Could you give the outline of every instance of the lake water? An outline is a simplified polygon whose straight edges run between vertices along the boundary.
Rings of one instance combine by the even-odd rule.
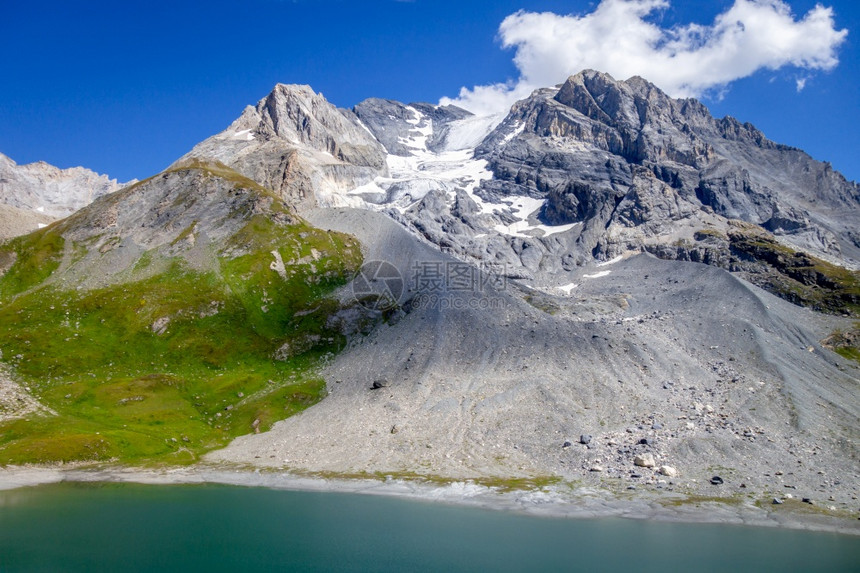
[[[0,572],[32,571],[398,571],[658,571],[662,573],[678,571],[860,571],[860,538],[834,534],[699,524],[656,523],[618,519],[551,519],[369,495],[300,492],[212,485],[165,486],[65,483],[0,492]]]

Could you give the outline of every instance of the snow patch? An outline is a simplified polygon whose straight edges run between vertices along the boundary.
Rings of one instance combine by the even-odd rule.
[[[583,278],[592,279],[596,278],[600,278],[609,275],[612,271],[606,270],[608,271],[602,271],[592,274],[587,274],[583,275]]]
[[[518,127],[510,133],[506,135],[502,141],[502,145],[505,145],[511,142],[514,138],[523,133],[525,129],[525,124],[521,122]]]
[[[623,255],[619,255],[610,260],[598,263],[597,264],[596,266],[600,267],[607,266],[614,264],[623,260]]]
[[[453,151],[472,150],[482,142],[504,118],[504,113],[484,117],[478,116],[468,117],[460,120],[454,121],[448,124],[448,131],[445,137],[444,151]]]
[[[407,137],[400,137],[398,142],[410,149],[410,156],[387,155],[387,164],[390,177],[377,177],[372,184],[386,192],[387,196],[383,201],[387,201],[399,211],[404,212],[432,190],[445,190],[452,200],[456,188],[463,188],[480,206],[484,202],[474,195],[474,191],[482,181],[492,179],[492,173],[486,169],[488,163],[484,160],[474,160],[472,149],[455,150],[436,153],[429,150],[427,146],[434,130],[432,121],[415,108],[406,107],[414,116],[406,122],[414,126]],[[474,136],[474,132],[486,128],[486,121],[476,123],[462,133],[472,133],[472,135],[462,135],[463,140]],[[356,190],[354,194],[360,194],[367,191],[367,185],[362,191]]]
[[[251,141],[255,139],[251,129],[245,129],[232,134],[231,138],[234,139],[244,141]]]
[[[566,295],[570,295],[572,290],[578,287],[578,284],[574,283],[569,283],[569,284],[558,287],[558,289],[565,293]]]
[[[545,201],[544,199],[537,199],[526,196],[513,197],[510,206],[513,217],[518,220],[510,224],[498,224],[493,227],[497,232],[516,237],[527,238],[534,236],[525,233],[538,231],[540,236],[549,236],[571,230],[582,223],[577,223],[555,226],[529,223],[529,219],[541,209]],[[491,211],[497,213],[505,208],[505,205],[492,204]]]
[[[433,122],[418,110],[408,105],[406,109],[410,111],[414,116],[410,119],[406,119],[405,122],[415,127],[410,129],[407,136],[402,136],[398,138],[398,143],[411,149],[413,155],[420,155],[428,153],[428,140],[433,134]]]
[[[370,203],[378,204],[384,202],[387,196],[387,192],[376,183],[376,181],[372,181],[350,190],[346,193],[350,195],[356,195],[360,196]]]
[[[415,115],[412,119],[407,119],[406,122],[418,126],[424,118],[424,115],[420,111],[415,108],[411,106],[406,106],[406,110],[407,109]],[[392,116],[389,116],[393,119],[396,119]]]
[[[405,119],[411,129],[397,140],[410,151],[406,156],[388,154],[386,159],[389,175],[376,177],[373,181],[345,191],[340,198],[329,197],[331,203],[360,202],[365,208],[378,209],[393,207],[403,214],[431,191],[443,191],[452,202],[458,189],[462,189],[476,204],[481,214],[495,216],[497,223],[492,228],[498,233],[526,238],[536,236],[549,236],[571,230],[582,223],[554,226],[538,224],[534,218],[543,205],[545,200],[524,196],[509,197],[500,203],[489,203],[475,193],[481,183],[493,177],[486,160],[474,158],[474,149],[503,119],[502,115],[479,117],[469,117],[449,123],[443,149],[437,153],[429,149],[428,144],[434,133],[434,122],[415,107],[406,106],[412,117]],[[523,131],[524,125],[519,125],[510,135],[511,139]]]

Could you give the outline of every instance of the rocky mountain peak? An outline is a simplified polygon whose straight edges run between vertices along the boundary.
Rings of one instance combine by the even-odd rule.
[[[309,86],[278,84],[268,96],[259,102],[253,112],[260,135],[280,138],[289,142],[310,147],[315,150],[327,153],[344,162],[380,168],[384,163],[379,152],[379,143],[350,117],[327,101],[322,95],[315,92]]]
[[[201,142],[176,163],[191,159],[220,162],[277,193],[290,204],[307,206],[349,204],[344,192],[387,172],[385,149],[372,134],[365,129],[351,112],[337,108],[308,86],[277,84],[273,91],[254,106],[248,106],[237,120],[224,131]]]
[[[554,99],[559,102],[578,111],[584,115],[598,121],[610,122],[617,118],[618,114],[623,111],[621,107],[623,102],[622,86],[607,74],[591,70],[587,70],[570,77],[561,87]]]
[[[639,76],[635,76],[623,81],[616,80],[609,74],[592,70],[585,70],[567,79],[554,98],[559,102],[595,120],[644,125],[657,109],[664,109],[671,112],[674,120],[683,120],[710,115],[706,107],[694,98],[680,99],[673,99],[654,84]]]
[[[640,76],[620,81],[605,73],[585,69],[555,88],[539,89],[513,106],[506,117],[478,117],[434,106],[371,98],[351,110],[386,149],[390,174],[346,192],[363,207],[384,210],[419,235],[458,257],[505,265],[512,276],[540,282],[595,260],[608,260],[627,252],[648,251],[664,257],[703,261],[745,272],[750,279],[765,284],[753,275],[771,268],[758,255],[745,255],[755,232],[764,233],[774,250],[800,251],[854,268],[860,264],[860,204],[857,186],[802,151],[770,142],[757,128],[731,118],[715,119],[697,99],[673,99]]]

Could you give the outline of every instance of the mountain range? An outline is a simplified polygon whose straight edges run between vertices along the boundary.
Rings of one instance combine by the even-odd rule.
[[[703,262],[725,268],[794,302],[837,313],[858,302],[856,283],[828,263],[855,271],[860,263],[860,187],[801,151],[771,142],[752,126],[729,118],[717,120],[696,100],[673,100],[639,77],[621,83],[599,72],[582,72],[557,88],[541,90],[514,106],[507,116],[476,117],[462,109],[370,99],[347,111],[336,109],[307,87],[279,86],[254,108],[249,108],[224,132],[199,144],[186,157],[213,158],[285,196],[300,209],[317,206],[349,206],[383,211],[448,254],[480,264],[503,265],[508,275],[544,283],[553,274],[568,272],[592,260],[606,260],[632,252],[649,252],[663,258]]]
[[[600,72],[584,71],[555,87],[538,90],[503,114],[481,118],[457,107],[373,99],[339,110],[307,86],[280,85],[221,132],[201,142],[162,173],[124,186],[82,170],[66,172],[0,161],[4,203],[16,209],[67,217],[0,245],[0,347],[5,368],[0,428],[0,463],[98,460],[238,463],[329,476],[391,475],[433,480],[474,479],[490,484],[584,483],[621,494],[634,487],[760,501],[789,485],[830,499],[833,515],[842,515],[856,497],[858,414],[857,317],[860,312],[860,187],[802,151],[769,141],[756,127],[731,118],[715,119],[698,100],[671,98],[641,77],[620,81]],[[15,413],[15,398],[31,406]]]

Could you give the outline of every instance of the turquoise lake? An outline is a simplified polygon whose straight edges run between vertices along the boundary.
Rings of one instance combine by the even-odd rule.
[[[132,484],[85,484],[65,483],[0,492],[0,571],[122,571],[454,571],[732,571],[860,571],[860,537],[801,531],[698,524],[655,523],[620,519],[553,519],[369,495],[303,492],[224,486],[151,486]]]

